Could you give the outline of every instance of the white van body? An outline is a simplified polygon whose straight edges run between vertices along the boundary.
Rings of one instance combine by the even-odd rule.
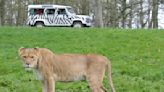
[[[40,27],[45,26],[64,26],[81,27],[90,27],[91,25],[91,21],[92,21],[90,16],[84,15],[76,15],[76,14],[73,10],[71,6],[57,5],[28,5],[28,12],[27,25]]]

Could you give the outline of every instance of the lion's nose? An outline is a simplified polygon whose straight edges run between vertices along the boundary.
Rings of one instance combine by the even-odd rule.
[[[29,65],[29,63],[26,63],[26,65]]]
[[[25,63],[24,67],[27,68],[29,68],[30,64],[29,63]]]

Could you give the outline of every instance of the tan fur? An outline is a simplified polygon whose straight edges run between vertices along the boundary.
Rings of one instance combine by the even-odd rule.
[[[74,81],[84,79],[86,79],[92,91],[93,92],[106,92],[103,86],[103,83],[102,83],[105,73],[105,68],[107,68],[108,72],[109,83],[113,92],[115,92],[115,90],[112,81],[111,72],[111,68],[109,60],[105,57],[100,55],[89,54],[85,55],[79,54],[67,54],[59,55],[55,54],[49,50],[45,48],[20,48],[19,50],[19,54],[22,59],[25,68],[30,68],[34,69],[38,77],[42,82],[42,92],[55,92],[55,82],[58,81],[68,82],[69,81]]]

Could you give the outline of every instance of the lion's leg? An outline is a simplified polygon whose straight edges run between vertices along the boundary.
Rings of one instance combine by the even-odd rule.
[[[101,88],[101,86],[99,82],[98,76],[95,75],[97,74],[93,75],[95,74],[91,74],[87,76],[86,75],[86,79],[92,91],[93,92],[103,92]]]
[[[101,86],[102,92],[107,92],[107,88],[106,90],[104,86]]]
[[[42,81],[42,92],[47,92],[47,87],[46,84],[47,86],[46,81]]]
[[[99,79],[100,87],[103,91],[101,92],[107,92],[107,91],[103,85],[103,82],[105,74],[105,67],[103,65],[102,67],[99,71]]]
[[[49,79],[45,80],[45,84],[47,92],[55,92],[55,82],[53,78],[47,78]]]

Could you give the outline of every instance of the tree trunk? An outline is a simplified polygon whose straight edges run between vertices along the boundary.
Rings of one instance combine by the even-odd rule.
[[[111,15],[110,13],[111,18],[110,16],[111,22],[111,27],[117,27],[117,16],[116,12],[117,14],[116,5],[116,0],[111,0]]]
[[[18,9],[17,12],[18,12],[17,16],[17,20],[15,21],[17,21],[16,24],[17,26],[21,25],[21,0],[17,0],[18,7],[16,8]]]
[[[89,15],[92,17],[93,21],[92,19],[92,24],[95,25],[94,22],[95,24],[95,19],[94,21],[95,17],[94,15],[95,15],[94,9],[95,11],[94,7],[96,6],[94,6],[95,4],[94,0],[89,0]]]
[[[122,19],[122,27],[125,28],[126,18],[126,0],[122,0],[122,9],[121,13]]]
[[[153,0],[152,5],[153,9],[152,7],[152,27],[154,28],[158,28],[158,4],[159,0]]]
[[[139,14],[140,18],[140,22],[141,28],[144,28],[145,24],[144,26],[144,19],[143,8],[142,4],[143,6],[143,0],[140,0],[140,5],[139,3],[140,7],[140,11]]]
[[[4,15],[5,17],[5,10],[4,6],[5,4],[5,0],[0,0],[0,24],[3,26],[5,22]]]
[[[95,0],[94,10],[95,14],[95,27],[99,27],[102,28],[103,27],[103,23],[102,10],[102,4],[101,0]]]
[[[151,5],[151,0],[148,0],[148,15],[147,13],[148,17],[148,20],[147,18],[148,22],[148,28],[152,28],[152,24],[151,15],[151,9],[152,3]]]
[[[9,19],[8,17],[9,21],[9,26],[12,26],[13,24],[13,3],[12,5],[13,1],[14,0],[10,0],[9,5],[10,6],[9,9]]]
[[[133,7],[132,1],[130,4],[129,16],[128,25],[129,28],[132,28],[132,24],[133,16],[132,17],[133,13],[132,15],[133,11],[132,13]]]
[[[81,0],[81,10],[82,10],[81,14],[86,15],[88,15],[89,11],[88,6],[90,5],[88,3],[90,2],[87,0]]]

